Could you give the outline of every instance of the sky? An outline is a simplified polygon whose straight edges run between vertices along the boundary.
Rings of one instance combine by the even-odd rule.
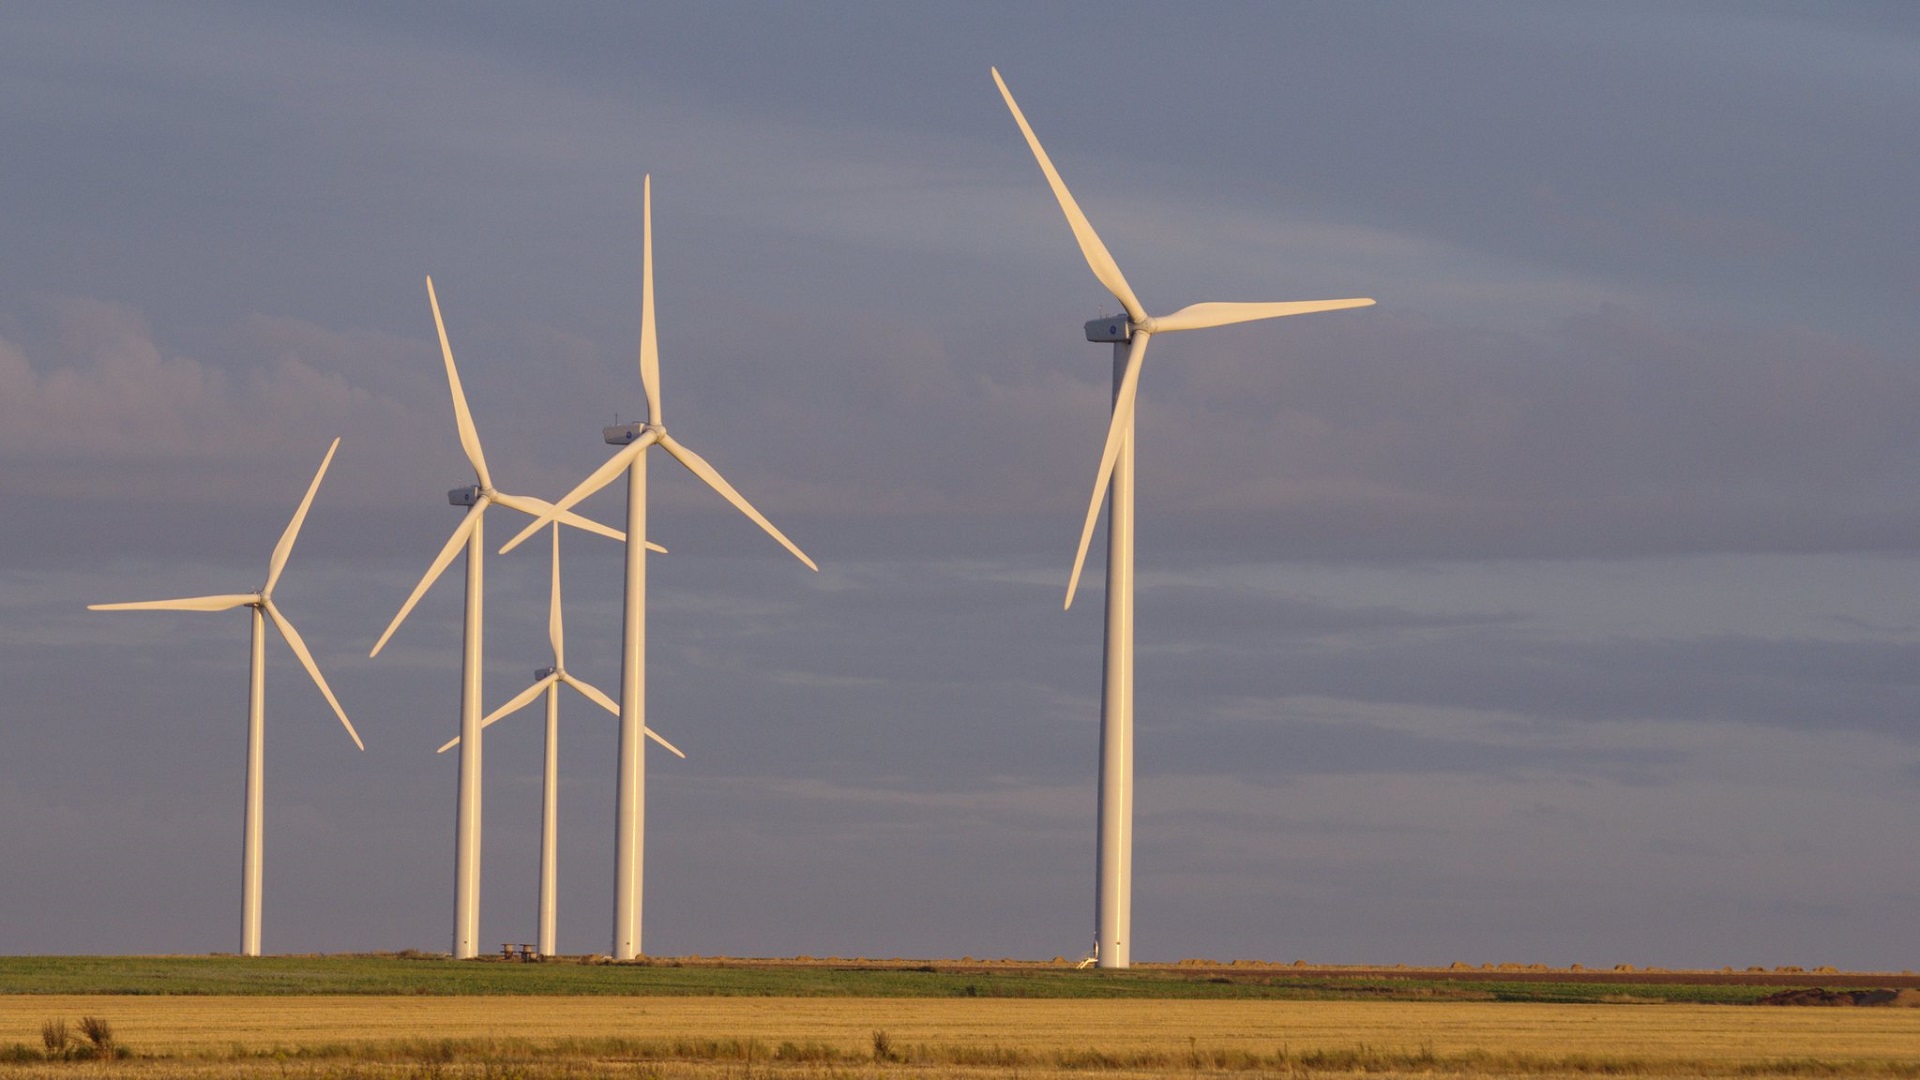
[[[422,279],[432,274],[492,475],[503,490],[555,499],[605,458],[600,426],[644,418],[637,355],[641,178],[651,174],[663,403],[673,427],[821,565],[811,573],[665,456],[653,461],[648,721],[689,756],[649,755],[645,949],[657,955],[1078,958],[1092,946],[1103,541],[1071,611],[1060,606],[1106,423],[1110,355],[1080,325],[1117,308],[1088,270],[988,72],[996,65],[1145,305],[1373,296],[1378,306],[1159,338],[1139,398],[1135,961],[1244,958],[1327,963],[1916,967],[1920,813],[1920,235],[1910,130],[1920,106],[1920,11],[1908,4],[1485,3],[1439,5],[1173,4],[5,4],[0,16],[0,814],[0,953],[207,953],[238,947],[246,614],[97,613],[85,604],[251,590],[332,437],[343,440],[276,593],[368,744],[359,752],[282,643],[267,646],[265,949],[278,953],[450,948],[455,769],[462,590],[449,571],[376,660],[366,654],[458,519],[444,492],[468,483]],[[581,698],[561,710],[560,950],[605,953],[611,938],[614,722]],[[488,731],[481,942],[534,939],[542,735],[533,710]],[[487,559],[486,699],[501,703],[547,664],[545,545]],[[563,541],[569,668],[605,689],[618,688],[619,545],[571,532]],[[618,522],[619,485],[584,510]]]

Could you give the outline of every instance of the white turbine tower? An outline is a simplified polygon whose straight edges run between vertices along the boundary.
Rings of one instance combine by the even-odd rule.
[[[484,554],[483,515],[495,503],[538,516],[553,510],[552,504],[538,499],[504,493],[494,488],[459,378],[430,276],[427,287],[453,404],[460,441],[476,475],[477,485],[449,491],[449,503],[470,508],[371,651],[376,656],[417,603],[465,545],[467,561],[460,724],[461,742],[456,830],[456,875],[453,956],[464,959],[478,956],[478,910],[480,873],[482,748],[479,733],[481,712]],[[617,539],[625,539],[622,532],[570,513],[557,516],[568,524]]]
[[[1088,341],[1113,343],[1113,401],[1111,422],[1065,596],[1065,606],[1071,605],[1103,498],[1109,499],[1108,553],[1100,766],[1096,912],[1096,957],[1100,967],[1129,967],[1133,773],[1133,479],[1135,399],[1143,361],[1151,335],[1307,313],[1368,306],[1375,302],[1367,298],[1271,303],[1199,303],[1158,318],[1148,315],[1056,170],[996,68],[991,74],[1052,190],[1093,274],[1127,311],[1124,318],[1091,320],[1084,325]]]
[[[365,747],[320,671],[303,639],[274,603],[271,594],[280,577],[306,515],[340,440],[334,439],[306,493],[272,553],[265,583],[257,593],[215,595],[154,601],[89,605],[90,610],[160,610],[217,612],[245,606],[251,608],[251,644],[243,848],[241,953],[248,956],[261,955],[263,856],[264,677],[265,621],[271,619],[360,749]]]
[[[546,700],[545,746],[538,921],[539,952],[545,956],[557,955],[557,859],[558,705],[560,685],[567,685],[615,716],[619,716],[618,706],[600,690],[566,671],[559,554],[559,530],[556,524],[552,529],[552,570],[549,628],[553,665],[535,672],[535,682],[481,721],[482,729],[526,706],[544,693]],[[685,754],[649,728],[645,734],[684,760]],[[458,735],[438,749],[443,753],[461,742]]]
[[[616,829],[615,900],[612,956],[629,960],[641,954],[641,891],[644,854],[644,678],[646,567],[644,540],[646,533],[646,449],[657,444],[816,572],[819,567],[738,493],[707,461],[668,434],[663,421],[653,297],[650,194],[650,176],[643,182],[643,251],[642,318],[639,365],[649,410],[648,422],[603,428],[603,441],[623,448],[500,550],[504,553],[528,538],[557,512],[564,511],[608,484],[624,469],[628,477],[628,500],[618,797]]]

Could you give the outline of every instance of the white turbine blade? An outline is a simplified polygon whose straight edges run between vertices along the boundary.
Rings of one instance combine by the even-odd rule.
[[[625,470],[636,456],[658,439],[657,432],[649,428],[634,441],[621,449],[559,501],[537,515],[535,519],[499,549],[501,555],[509,552],[573,506],[604,487]]]
[[[645,545],[648,550],[655,553],[662,554],[668,553],[668,549],[658,543],[648,540]]]
[[[555,675],[564,683],[585,696],[611,714],[619,716],[619,707],[610,697],[596,687],[560,669]]]
[[[489,497],[495,501],[537,518],[542,518],[550,522],[556,520],[582,530],[623,542],[625,538],[624,532],[568,510],[556,511],[552,503],[533,497],[513,495],[501,492],[493,492]],[[558,515],[554,517],[545,517],[551,513]]]
[[[271,557],[267,580],[262,590],[263,595],[271,593],[289,556],[302,524],[341,439],[336,437],[323,459],[307,492],[279,541]]]
[[[480,486],[485,490],[492,487],[480,442],[468,406],[457,370],[431,279],[427,277],[427,286],[454,407],[459,436],[464,450],[474,469]]]
[[[481,727],[489,726],[498,720],[523,708],[534,700],[544,691],[556,683],[560,676],[556,673],[539,679],[486,717],[481,720]],[[459,741],[457,736],[453,743],[447,745],[454,745]]]
[[[487,504],[484,499],[475,503],[430,565],[428,569],[370,652],[370,657],[376,656],[426,591],[459,553]]]
[[[1231,303],[1215,302],[1195,304],[1153,321],[1153,332],[1167,332],[1211,327],[1301,314],[1371,306],[1376,302],[1370,298],[1350,298],[1334,300],[1260,303]]]
[[[1070,193],[1011,94],[996,67],[992,72],[994,80],[1025,138],[1067,219],[1085,259],[1095,276],[1122,305],[1136,323],[1145,321],[1148,316],[1126,281],[1117,264]]]
[[[1139,379],[1151,334],[1136,330],[1132,337],[1129,355],[1120,386],[1115,398],[1109,432],[1098,471],[1069,582],[1063,608],[1070,608],[1087,554],[1100,507],[1108,492],[1109,484],[1121,447],[1123,437],[1133,414]]]
[[[641,329],[639,360],[641,377],[649,408],[649,423],[656,425],[663,425],[661,406],[657,336],[655,324],[651,224],[650,173],[643,180],[643,263]]]
[[[559,511],[557,520],[570,526],[624,543],[626,538],[625,532],[569,510]]]
[[[590,699],[611,714],[619,716],[619,708],[613,700],[595,687],[562,670],[556,673],[557,677],[566,684]],[[650,728],[645,728],[645,734],[666,749],[685,760],[686,755],[675,746]]]
[[[658,436],[662,447],[742,512],[811,569],[818,571],[818,566],[778,529],[740,495],[707,461],[663,432]]]
[[[104,611],[135,610],[168,610],[210,612],[223,611],[260,602],[261,594],[224,594],[195,597],[137,602],[96,604],[87,605],[89,610]]]
[[[481,720],[480,727],[484,728],[525,706],[538,697],[541,691],[550,688],[556,681],[556,676],[549,675],[537,681],[514,698]],[[436,750],[436,753],[443,753],[461,743],[461,736],[455,736]]]
[[[262,606],[310,675],[359,749],[366,750],[363,743],[325,679],[306,644],[292,624],[282,615],[269,598],[263,601]]]
[[[670,742],[649,727],[645,727],[643,733],[661,746],[682,759],[686,759],[686,755]]]
[[[559,529],[555,526],[552,531],[550,612],[549,623],[549,632],[556,670],[564,670],[564,639],[561,590]]]

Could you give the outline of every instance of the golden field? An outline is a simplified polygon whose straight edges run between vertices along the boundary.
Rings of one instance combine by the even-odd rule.
[[[100,1015],[136,1058],[109,1063],[0,1063],[0,1075],[71,1077],[99,1072],[135,1076],[780,1076],[1351,1075],[1555,1076],[1920,1075],[1920,1009],[1558,1004],[1443,1001],[1100,1000],[690,997],[301,997],[0,995],[0,1043],[38,1047],[43,1020]],[[885,1032],[887,1059],[874,1061],[875,1032]]]

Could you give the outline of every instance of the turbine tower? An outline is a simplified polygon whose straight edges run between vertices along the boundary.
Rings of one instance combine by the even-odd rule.
[[[569,673],[565,667],[558,524],[552,527],[552,569],[549,628],[553,665],[535,672],[535,682],[481,721],[482,729],[526,706],[544,693],[546,698],[546,713],[539,899],[538,904],[538,950],[543,957],[557,955],[557,861],[558,705],[560,685],[567,685],[617,717],[619,707],[599,689]],[[645,734],[684,760],[685,754],[649,728]],[[437,750],[442,753],[462,742],[458,735]]]
[[[642,880],[644,857],[644,684],[646,565],[644,539],[646,535],[646,449],[658,445],[759,526],[808,567],[817,571],[817,565],[739,494],[706,460],[669,435],[663,421],[653,297],[650,193],[650,175],[643,181],[643,256],[641,332],[639,366],[649,414],[648,422],[604,428],[603,441],[623,448],[502,548],[503,554],[529,537],[550,519],[610,483],[623,469],[628,475],[628,504],[616,838],[613,958],[631,959],[641,955]]]
[[[1113,343],[1113,405],[1110,425],[1063,605],[1070,608],[1104,496],[1109,504],[1108,551],[1100,763],[1096,909],[1096,960],[1101,968],[1129,967],[1133,776],[1133,645],[1134,415],[1138,382],[1151,335],[1315,312],[1369,306],[1375,302],[1367,298],[1271,303],[1199,303],[1158,318],[1148,315],[1045,152],[996,68],[992,76],[1055,196],[1093,274],[1126,310],[1125,318],[1091,320],[1084,325],[1088,341]]]
[[[216,595],[154,601],[89,605],[90,610],[160,610],[217,612],[245,606],[251,609],[251,642],[243,849],[241,954],[248,956],[260,956],[263,871],[263,778],[265,621],[270,618],[361,750],[365,747],[323,676],[300,634],[273,603],[272,592],[282,573],[300,529],[340,440],[334,439],[306,493],[272,553],[265,583],[256,593]]]
[[[369,654],[375,658],[420,599],[465,545],[467,551],[460,724],[461,741],[456,829],[456,870],[453,957],[463,959],[478,956],[478,910],[480,873],[482,748],[479,733],[481,713],[484,555],[484,512],[495,503],[538,516],[553,509],[545,500],[507,494],[494,488],[453,357],[430,276],[426,283],[451,394],[460,441],[475,472],[477,484],[448,491],[449,503],[469,509]],[[568,524],[620,540],[625,534],[576,514],[556,515]]]

